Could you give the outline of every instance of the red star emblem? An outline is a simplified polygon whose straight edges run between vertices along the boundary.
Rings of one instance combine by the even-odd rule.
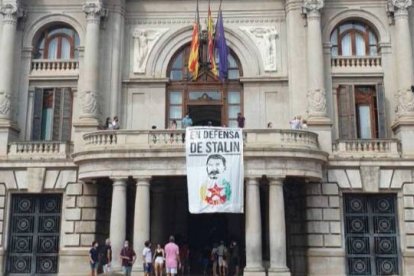
[[[211,197],[217,196],[220,197],[220,194],[223,189],[223,188],[218,187],[217,183],[215,183],[213,187],[208,189],[209,192],[211,192]]]
[[[223,189],[218,186],[216,182],[213,187],[208,189],[209,192],[211,192],[211,196],[206,196],[205,200],[208,204],[213,205],[217,205],[225,203],[226,199],[226,197],[225,195],[221,196],[221,192]]]

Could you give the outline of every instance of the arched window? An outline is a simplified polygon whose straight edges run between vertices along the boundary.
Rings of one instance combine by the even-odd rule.
[[[190,45],[186,45],[174,55],[169,65],[168,74],[170,81],[167,90],[167,110],[166,115],[167,127],[175,120],[180,128],[181,126],[181,120],[187,112],[189,113],[194,125],[207,125],[210,123],[215,126],[237,126],[237,113],[243,113],[242,107],[243,103],[242,86],[239,79],[242,74],[238,59],[231,50],[228,56],[228,79],[223,83],[215,77],[209,70],[207,62],[200,66],[198,78],[194,81],[187,68],[190,49]],[[206,61],[207,46],[203,45],[201,52],[201,60]],[[219,63],[218,56],[216,56],[217,63]]]
[[[376,34],[372,28],[367,24],[362,22],[354,21],[348,21],[341,24],[334,29],[331,35],[332,52],[332,56],[377,56],[379,51],[378,50],[378,39]]]
[[[76,31],[72,28],[66,25],[56,25],[42,31],[39,37],[36,41],[34,49],[34,59],[49,59],[53,60],[58,59],[77,59],[79,56],[78,50],[80,42],[79,37]]]

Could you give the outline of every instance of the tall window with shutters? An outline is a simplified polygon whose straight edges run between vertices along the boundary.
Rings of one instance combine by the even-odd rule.
[[[34,106],[32,130],[32,140],[49,141],[70,141],[71,135],[72,102],[73,104],[72,94],[70,88],[36,88],[34,96]]]
[[[339,85],[337,92],[338,127],[340,139],[368,139],[387,138],[385,111],[384,93],[382,84],[377,85]]]

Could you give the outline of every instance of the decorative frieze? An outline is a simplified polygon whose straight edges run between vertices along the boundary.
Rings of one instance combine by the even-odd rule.
[[[308,113],[313,116],[318,117],[322,117],[326,116],[327,111],[326,102],[326,94],[325,89],[315,89],[311,90],[308,90],[308,95],[307,93],[308,101]]]
[[[262,59],[264,70],[268,72],[272,72],[277,71],[277,45],[278,33],[275,27],[255,26],[250,27],[240,27],[240,29],[247,33],[250,38],[254,41],[254,43],[258,48]]]
[[[169,28],[146,29],[142,28],[136,28],[133,34],[134,47],[133,72],[136,73],[145,73],[146,66],[149,55],[155,44],[159,39]]]
[[[84,114],[91,114],[95,115],[98,114],[98,110],[97,97],[96,92],[92,91],[86,91],[85,93],[84,91],[83,99],[82,104],[83,102],[82,109],[82,110]]]
[[[398,117],[407,116],[414,117],[414,95],[411,89],[402,89],[397,92],[396,98],[397,96],[397,103],[396,112]]]
[[[0,91],[0,116],[3,117],[7,117],[7,119],[10,115],[10,105],[11,107],[10,95],[4,91]]]

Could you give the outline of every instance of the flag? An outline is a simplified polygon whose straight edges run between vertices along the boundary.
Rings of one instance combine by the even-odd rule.
[[[195,22],[194,21],[193,28],[192,39],[190,53],[188,63],[188,71],[193,75],[193,79],[195,79],[198,77],[199,61],[199,15],[198,4],[198,0],[197,1],[197,6]]]
[[[243,139],[242,130],[238,128],[200,127],[187,127],[185,139],[186,147],[186,164],[189,212],[193,214],[202,213],[216,213],[220,212],[231,213],[244,213],[244,192]]]
[[[210,2],[209,0],[208,15],[207,29],[208,33],[208,56],[210,64],[210,69],[213,74],[217,77],[218,75],[217,66],[215,60],[215,51],[213,33],[214,33],[213,26],[213,20],[211,14],[210,6]]]
[[[218,17],[216,25],[215,40],[215,46],[218,51],[219,61],[219,78],[223,81],[227,78],[228,72],[228,48],[226,42],[224,31],[223,21],[221,7],[220,8],[218,13]]]

